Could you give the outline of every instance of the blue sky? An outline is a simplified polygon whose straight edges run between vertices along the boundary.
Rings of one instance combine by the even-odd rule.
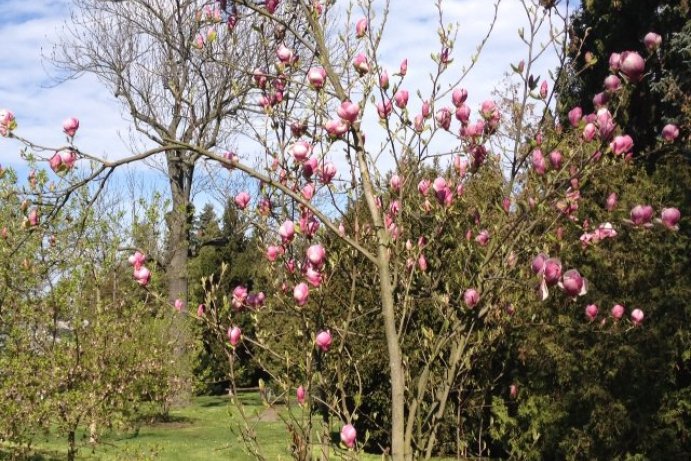
[[[0,51],[0,106],[15,111],[19,125],[18,133],[47,145],[59,145],[65,142],[61,129],[62,119],[75,115],[81,122],[77,143],[81,149],[109,158],[117,158],[132,153],[130,124],[114,97],[91,75],[56,85],[56,70],[43,58],[50,55],[52,47],[69,17],[70,0],[0,0],[0,36],[4,38]],[[411,90],[419,88],[425,93],[430,87],[428,75],[432,68],[430,52],[437,51],[436,34],[438,19],[433,0],[392,0],[391,11],[381,50],[383,62],[393,74],[403,58],[409,60],[409,73],[405,85]],[[517,63],[525,53],[517,36],[518,28],[525,25],[525,14],[519,0],[502,0],[495,29],[474,70],[462,85],[470,90],[470,106],[475,110],[483,99],[487,99],[509,69],[509,63]],[[485,0],[445,0],[444,5],[445,21],[460,24],[459,36],[450,75],[458,75],[462,66],[467,65],[493,14],[493,2]],[[139,164],[129,172],[132,176],[155,187],[165,188],[162,173]],[[0,162],[5,165],[19,166],[18,144],[0,140]],[[554,68],[556,62],[552,54],[547,53],[539,63],[536,73],[547,76],[547,69]],[[412,90],[410,108],[416,111],[419,104]],[[211,198],[202,194],[197,200],[205,201]],[[365,121],[374,124],[374,116]]]

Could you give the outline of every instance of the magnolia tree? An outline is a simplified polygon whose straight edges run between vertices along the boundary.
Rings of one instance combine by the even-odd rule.
[[[257,180],[256,188],[238,193],[233,202],[255,223],[255,233],[265,252],[269,285],[251,291],[243,284],[224,294],[213,281],[203,280],[207,296],[192,315],[208,325],[226,345],[232,380],[238,360],[255,360],[272,378],[270,386],[259,386],[267,404],[287,403],[291,411],[282,415],[292,436],[292,451],[296,459],[309,459],[317,445],[324,460],[331,455],[330,428],[338,420],[342,448],[333,453],[354,458],[377,416],[363,411],[367,398],[364,368],[367,358],[386,356],[382,379],[390,393],[385,442],[379,444],[395,461],[430,456],[440,450],[438,440],[454,424],[462,428],[470,376],[479,372],[476,360],[497,342],[514,312],[533,300],[581,306],[587,320],[599,315],[582,270],[560,256],[560,248],[598,245],[622,232],[675,231],[680,212],[666,204],[630,204],[614,189],[601,205],[611,212],[608,222],[591,222],[578,205],[584,193],[634,155],[636,142],[617,126],[617,109],[632,87],[645,78],[646,59],[657,59],[645,50],[622,50],[610,57],[612,71],[591,115],[573,107],[563,124],[552,114],[550,83],[533,75],[537,60],[550,47],[563,51],[568,37],[559,33],[568,19],[562,11],[539,3],[524,2],[529,27],[518,32],[526,47],[526,60],[511,64],[514,92],[472,108],[461,82],[479,56],[473,55],[469,67],[459,70],[454,60],[456,28],[445,24],[439,2],[439,48],[431,54],[429,87],[414,88],[408,83],[408,59],[395,68],[385,66],[379,50],[388,10],[372,1],[360,2],[346,12],[324,2],[227,2],[219,6],[239,21],[263,21],[284,26],[284,42],[276,45],[274,65],[253,71],[257,105],[263,115],[249,121],[258,152],[219,152],[197,142],[165,138],[174,149],[219,162],[233,173]],[[58,150],[59,168],[115,166],[70,146]],[[261,443],[239,399],[234,399],[245,422],[241,434],[251,452],[263,459]],[[626,312],[616,307],[611,317],[630,328],[645,328],[643,308]],[[152,280],[142,249],[131,258],[134,280],[146,288]],[[39,149],[18,135],[11,111],[2,113],[3,134]],[[295,30],[285,16],[298,8],[308,24],[307,30]],[[674,142],[678,131],[671,125],[661,133],[661,142]],[[564,229],[579,229],[580,238],[564,241]],[[299,43],[311,59],[301,59],[291,43]],[[248,319],[255,325],[250,336],[239,325]],[[151,152],[120,160],[118,164],[141,160]],[[549,29],[548,42],[540,44],[541,30]],[[476,454],[486,455],[480,434]],[[515,398],[519,390],[512,385],[506,395]],[[181,312],[185,301],[171,302]],[[300,103],[285,109],[298,94]],[[331,21],[340,12],[345,20]],[[490,375],[480,383],[495,382]]]

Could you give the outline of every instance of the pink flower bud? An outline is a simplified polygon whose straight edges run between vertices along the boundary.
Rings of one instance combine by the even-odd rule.
[[[319,244],[315,244],[310,246],[307,250],[306,255],[307,253],[307,258],[314,266],[319,267],[323,265],[326,256],[326,252],[323,246]]]
[[[305,402],[306,393],[304,387],[301,385],[297,388],[296,393],[296,398],[299,405],[303,405]]]
[[[605,78],[604,83],[606,90],[610,92],[614,92],[618,91],[621,87],[621,80],[615,75],[609,75],[609,76]]]
[[[268,77],[266,74],[266,72],[260,69],[255,69],[253,72],[253,78],[256,86],[261,89],[265,89],[267,85],[268,81]]]
[[[612,307],[611,311],[611,315],[615,320],[619,320],[623,317],[625,309],[624,306],[620,305],[621,304],[617,304]]]
[[[424,255],[425,254],[420,254],[419,258],[418,259],[418,266],[421,272],[426,272],[428,268],[427,260],[426,259]]]
[[[200,33],[198,34],[197,35],[194,44],[194,45],[196,48],[201,50],[204,46],[205,42],[205,37]]]
[[[198,306],[197,313],[197,317],[203,317],[205,313],[206,309],[205,305],[203,304],[199,304]]]
[[[612,53],[610,56],[609,60],[609,64],[610,70],[613,72],[618,72],[621,66],[621,55],[618,53]]]
[[[509,395],[511,399],[516,399],[518,394],[518,389],[516,385],[515,384],[511,384],[509,387]]]
[[[366,18],[362,18],[357,21],[355,29],[356,31],[356,38],[360,38],[364,37],[367,31],[368,27],[368,23]]]
[[[456,118],[464,125],[468,123],[470,118],[471,110],[469,106],[465,104],[461,104],[461,105],[457,107],[457,109],[455,113]]]
[[[294,51],[282,44],[277,48],[276,55],[281,63],[290,64],[293,60],[294,54],[293,52]]]
[[[486,247],[488,245],[490,237],[489,234],[490,233],[486,230],[482,230],[475,238],[476,243],[482,247]]]
[[[441,127],[445,130],[449,130],[451,122],[451,114],[448,108],[443,108],[436,112],[435,118],[440,127]]]
[[[502,207],[505,212],[505,213],[509,213],[511,208],[511,198],[507,197],[504,197],[502,200]]]
[[[313,184],[312,183],[308,183],[301,189],[301,193],[305,200],[310,201],[313,197],[315,192],[315,188]]]
[[[546,99],[548,95],[548,85],[547,81],[543,80],[541,84],[539,92],[541,100],[542,99]]]
[[[390,100],[387,100],[382,102],[378,102],[376,105],[378,115],[381,119],[385,119],[391,114],[393,106]]]
[[[583,139],[587,142],[591,142],[594,138],[597,131],[595,124],[591,123],[587,123],[583,131]]]
[[[423,196],[427,196],[429,189],[431,185],[429,180],[425,179],[422,179],[418,184],[418,189],[419,193]]]
[[[309,288],[307,284],[302,282],[295,286],[293,292],[293,296],[298,306],[302,306],[306,304],[308,300],[309,294]]]
[[[341,441],[349,448],[353,448],[355,444],[356,440],[357,433],[355,428],[351,424],[347,424],[342,427],[340,434]]]
[[[557,170],[561,168],[562,164],[562,155],[560,151],[557,150],[553,150],[549,155],[549,160],[551,165],[553,169]]]
[[[318,162],[315,157],[311,157],[305,161],[302,166],[302,172],[304,177],[308,179],[314,174],[318,167]]]
[[[228,339],[230,344],[234,347],[238,345],[242,337],[242,332],[240,328],[236,326],[232,326],[234,327],[229,327],[227,334]]]
[[[292,241],[295,231],[294,224],[291,220],[286,220],[279,228],[279,235],[281,236],[283,243],[288,243]]]
[[[151,272],[143,265],[139,267],[134,269],[133,276],[137,282],[141,286],[146,286],[150,282],[151,276]]]
[[[56,173],[58,173],[64,170],[62,167],[62,160],[60,155],[56,152],[51,158],[49,161],[49,165],[52,170]]]
[[[545,174],[546,169],[546,165],[544,157],[540,149],[535,149],[532,153],[531,160],[533,168],[537,174],[541,176]]]
[[[379,80],[380,87],[385,90],[389,88],[389,76],[386,70],[382,70]]]
[[[33,227],[38,226],[38,225],[40,221],[40,216],[38,210],[39,209],[33,208],[29,211],[28,216],[28,224]]]
[[[63,123],[63,130],[66,135],[70,137],[74,137],[79,127],[79,120],[74,117],[70,117],[65,119]]]
[[[664,208],[661,213],[661,221],[664,226],[669,229],[674,230],[678,230],[678,223],[681,217],[680,212],[677,208]]]
[[[587,318],[591,321],[593,321],[596,317],[598,313],[598,306],[594,304],[590,304],[586,306],[585,310],[585,314]]]
[[[572,269],[565,272],[562,278],[560,286],[568,296],[572,297],[581,296],[587,293],[587,282],[576,269]]]
[[[343,120],[349,123],[355,122],[359,114],[360,110],[358,105],[347,100],[342,102],[337,112],[338,116]]]
[[[573,127],[577,127],[579,124],[583,114],[582,111],[581,107],[576,106],[568,112],[568,116],[569,122]]]
[[[327,352],[331,346],[332,342],[332,337],[330,331],[326,330],[327,331],[320,331],[317,335],[315,341],[316,346],[324,352]]]
[[[652,219],[654,211],[650,205],[637,205],[630,211],[630,219],[635,226],[645,226],[647,227]]]
[[[322,283],[322,276],[320,272],[315,267],[309,266],[305,271],[305,277],[310,285],[315,287],[319,287]]]
[[[353,60],[353,65],[355,69],[360,75],[364,75],[368,73],[370,69],[369,68],[368,59],[364,53],[358,53]]]
[[[456,88],[452,93],[452,102],[455,107],[460,108],[463,103],[467,100],[468,94],[467,90],[462,88]]]
[[[128,258],[128,262],[136,269],[141,267],[144,263],[146,260],[146,256],[142,253],[138,251],[134,251],[136,252]]]
[[[626,51],[621,54],[621,59],[620,70],[630,81],[635,82],[640,81],[645,70],[645,62],[641,56],[637,52],[631,51]]]
[[[247,206],[250,201],[250,197],[249,193],[243,191],[237,194],[234,199],[234,202],[236,205],[240,210],[244,210]]]
[[[431,105],[429,101],[425,100],[422,105],[421,110],[421,116],[426,119],[430,117],[431,115]]]
[[[401,76],[405,76],[407,73],[408,65],[408,61],[409,60],[405,59],[401,62],[400,66],[399,73]]]
[[[663,127],[662,133],[662,138],[667,142],[674,142],[679,135],[679,130],[677,126],[673,124],[668,124]]]
[[[399,109],[404,109],[407,105],[409,97],[409,92],[406,90],[400,89],[402,90],[398,90],[394,96],[394,101],[397,107],[401,108]]]
[[[307,77],[310,84],[314,89],[322,89],[326,80],[326,70],[320,67],[312,67],[308,72]]]
[[[417,133],[421,133],[424,129],[425,127],[424,123],[424,119],[422,115],[419,114],[415,116],[413,124],[413,128]]]
[[[648,50],[653,51],[657,50],[660,46],[662,42],[662,38],[658,33],[650,32],[645,35],[643,40],[645,45]]]
[[[626,153],[630,151],[633,147],[633,142],[632,138],[628,135],[620,135],[615,137],[613,141],[609,144],[612,151],[615,155],[621,155]]]
[[[402,185],[403,181],[401,177],[397,174],[393,174],[389,182],[390,188],[394,191],[399,191]]]
[[[637,308],[638,309],[634,309],[631,313],[631,319],[633,323],[633,324],[637,326],[641,324],[644,318],[644,314],[642,310]]]
[[[618,201],[618,197],[616,193],[612,191],[607,198],[606,203],[606,207],[607,211],[612,211],[617,207]]]
[[[180,299],[176,299],[174,302],[174,307],[178,312],[182,312],[182,309],[183,311],[185,305],[183,301]]]
[[[471,309],[475,307],[479,303],[480,297],[479,292],[471,287],[464,292],[463,297],[465,304]]]
[[[545,281],[548,285],[552,285],[556,284],[561,276],[562,272],[562,267],[561,263],[558,259],[554,258],[550,258],[545,261],[543,271]]]

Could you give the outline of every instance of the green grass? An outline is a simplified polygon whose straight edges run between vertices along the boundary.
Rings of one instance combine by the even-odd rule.
[[[142,426],[137,433],[103,434],[94,454],[86,436],[82,433],[78,434],[79,450],[78,459],[86,461],[155,460],[186,461],[213,461],[220,460],[247,461],[256,459],[247,453],[237,431],[237,424],[241,419],[227,397],[215,397],[204,396],[196,398],[187,406],[171,411],[169,422],[163,422]],[[263,417],[255,424],[256,438],[260,442],[265,458],[270,461],[291,460],[289,449],[291,437],[284,424],[276,414],[267,413],[256,394],[247,394],[242,397],[248,417],[255,422],[257,414]],[[66,459],[66,441],[54,435],[38,437],[32,445],[35,449],[31,461],[50,461]],[[4,451],[0,450],[0,459],[11,459],[7,446]],[[380,460],[382,456],[364,455],[359,459]]]

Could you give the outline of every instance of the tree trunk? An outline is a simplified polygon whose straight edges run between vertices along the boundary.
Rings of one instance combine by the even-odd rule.
[[[166,273],[168,286],[167,291],[168,299],[172,305],[176,299],[181,299],[187,307],[188,297],[188,273],[187,269],[189,248],[189,234],[192,217],[192,213],[190,200],[193,170],[193,165],[184,163],[184,154],[177,152],[167,153],[168,175],[171,189],[172,209],[166,217],[168,231],[167,246],[167,262]]]
[[[75,430],[70,430],[68,433],[68,444],[67,461],[74,461],[76,458],[77,449],[76,448],[76,437]]]

